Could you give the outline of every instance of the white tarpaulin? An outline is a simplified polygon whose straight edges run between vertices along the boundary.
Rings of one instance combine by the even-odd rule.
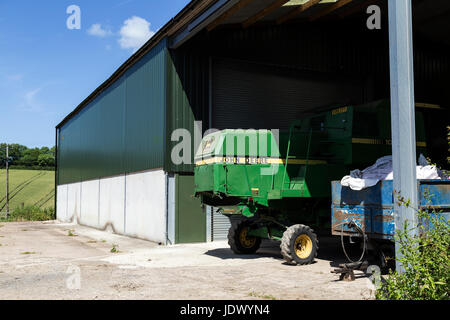
[[[386,156],[377,160],[375,164],[367,168],[362,171],[358,170],[351,171],[350,175],[344,177],[341,181],[341,185],[357,191],[374,186],[381,180],[393,180],[393,173],[392,156]],[[438,170],[435,166],[430,165],[422,154],[419,159],[419,164],[417,167],[417,179],[441,179]]]

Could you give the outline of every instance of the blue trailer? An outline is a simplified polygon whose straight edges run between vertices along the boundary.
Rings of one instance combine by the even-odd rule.
[[[332,235],[344,236],[347,239],[355,239],[357,243],[365,235],[367,242],[367,249],[375,251],[382,259],[381,263],[383,266],[387,256],[394,256],[394,247],[393,242],[395,229],[393,181],[381,181],[375,186],[359,191],[355,191],[347,187],[343,187],[339,181],[332,181],[332,204],[331,208],[332,222]],[[448,220],[450,217],[450,180],[418,180],[419,204],[419,209],[429,210],[435,212],[441,212]],[[347,243],[352,243],[352,241],[347,241]]]
[[[332,181],[332,235],[361,236],[354,228],[350,228],[346,225],[352,221],[362,229],[369,239],[377,239],[394,240],[395,225],[394,212],[394,204],[393,181],[381,181],[375,186],[359,191],[355,191],[347,187],[343,187],[339,181]],[[441,211],[449,220],[450,216],[450,180],[418,180],[419,201],[419,209]]]

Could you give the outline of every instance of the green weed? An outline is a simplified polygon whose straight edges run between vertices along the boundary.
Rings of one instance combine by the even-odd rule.
[[[450,260],[449,256],[450,240],[450,225],[444,216],[440,215],[440,212],[416,209],[418,220],[420,223],[416,226],[411,226],[406,223],[403,228],[395,232],[395,238],[399,245],[400,253],[400,258],[398,259],[404,270],[402,273],[390,271],[376,292],[376,298],[379,300],[450,300]],[[409,202],[398,196],[397,199],[398,203],[404,206],[410,206]],[[425,194],[425,199],[430,199],[430,196]],[[412,234],[418,234],[413,237]]]
[[[78,236],[76,235],[74,230],[68,230],[68,235],[69,237],[73,237]]]
[[[254,292],[249,293],[248,296],[249,296],[262,299],[269,300],[277,300],[277,298],[271,295],[266,295],[257,293],[253,291]]]

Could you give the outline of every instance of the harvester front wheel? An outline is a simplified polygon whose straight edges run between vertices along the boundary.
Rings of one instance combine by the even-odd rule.
[[[250,230],[250,223],[244,220],[244,221],[233,222],[229,230],[228,237],[228,243],[232,251],[237,254],[252,254],[256,252],[259,248],[261,244],[261,238],[255,237],[248,234]]]
[[[300,225],[294,225],[290,227],[284,232],[280,246],[282,254],[287,263],[295,265],[305,265],[313,263],[318,251],[318,241],[313,229],[307,226],[298,224]]]

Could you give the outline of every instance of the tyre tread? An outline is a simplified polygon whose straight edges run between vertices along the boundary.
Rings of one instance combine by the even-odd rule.
[[[284,233],[280,245],[281,253],[284,259],[288,264],[295,265],[305,265],[310,264],[314,261],[317,256],[318,251],[319,247],[319,242],[315,233],[313,229],[305,225],[298,224],[289,227]],[[294,254],[291,249],[293,239],[295,235],[299,235],[301,234],[308,234],[313,242],[313,247],[314,255],[309,259],[305,261],[298,261],[295,259]]]

